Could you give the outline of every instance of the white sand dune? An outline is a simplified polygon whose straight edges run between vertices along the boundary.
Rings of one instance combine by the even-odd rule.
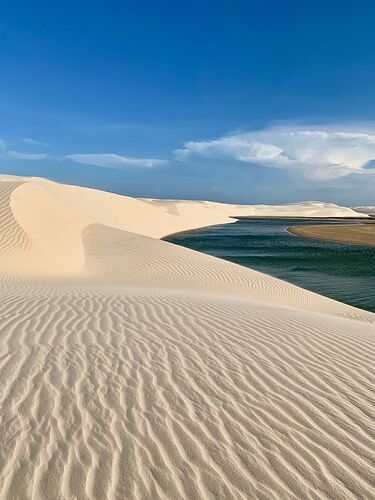
[[[135,199],[39,179],[0,177],[0,404],[0,499],[104,498],[167,499],[374,498],[375,478],[375,371],[375,315],[334,301],[254,271],[155,239],[173,232],[206,225],[231,222],[234,215],[353,216],[351,209],[313,202],[281,207],[234,206],[209,202],[170,201]]]
[[[365,214],[374,216],[375,214],[375,206],[359,206],[361,207],[356,207],[352,209],[355,211],[360,212]]]

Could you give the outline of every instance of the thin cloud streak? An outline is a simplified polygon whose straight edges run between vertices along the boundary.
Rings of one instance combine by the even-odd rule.
[[[40,141],[30,138],[22,138],[21,141],[27,144],[32,145],[40,145],[47,146],[48,144],[48,143]]]
[[[129,167],[152,168],[164,165],[168,163],[168,160],[148,158],[133,158],[111,153],[112,154],[71,154],[66,156],[66,158],[78,163],[89,165],[94,165],[96,166],[121,170]]]
[[[14,151],[9,151],[8,155],[9,155],[10,158],[20,160],[32,160],[30,161],[42,160],[46,159],[48,155],[47,153],[25,153]]]

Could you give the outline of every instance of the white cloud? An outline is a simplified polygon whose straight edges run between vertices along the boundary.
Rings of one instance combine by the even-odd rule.
[[[166,164],[169,161],[165,160],[148,158],[132,158],[116,154],[72,154],[67,156],[67,158],[79,163],[117,169],[123,169],[127,167],[132,167],[151,168]]]
[[[251,162],[255,162],[263,160],[271,160],[278,156],[283,151],[278,147],[269,143],[264,143],[254,140],[249,140],[245,134],[223,137],[217,140],[207,141],[192,141],[185,143],[183,148],[176,151],[177,156],[182,159],[191,154],[195,154],[210,157],[215,157],[219,156],[232,157],[240,161]]]
[[[27,144],[34,145],[41,145],[46,146],[49,145],[45,142],[38,141],[34,139],[30,138],[22,138],[21,141]]]
[[[13,159],[26,160],[32,160],[30,161],[41,160],[47,158],[47,153],[25,153],[14,151],[9,151],[8,156]]]
[[[0,139],[0,151],[1,149],[0,160],[5,161],[10,159],[23,160],[42,160],[48,157],[48,153],[36,153],[20,152],[8,149],[6,144],[4,140]]]
[[[307,178],[318,180],[327,180],[346,176],[353,173],[362,174],[374,174],[375,170],[364,168],[368,162],[375,159],[375,132],[328,128],[299,128],[288,126],[265,129],[260,131],[241,133],[224,136],[218,139],[206,141],[191,141],[184,144],[182,148],[175,151],[176,157],[182,161],[193,155],[221,159],[226,158],[248,163],[295,172]]]

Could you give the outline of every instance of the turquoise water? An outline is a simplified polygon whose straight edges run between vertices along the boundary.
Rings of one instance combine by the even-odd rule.
[[[288,227],[295,225],[339,222],[336,220],[280,219],[260,218],[258,219],[242,219],[233,224],[217,226],[181,233],[165,238],[167,241],[222,258],[277,277],[307,289],[346,303],[375,312],[375,248],[307,239],[293,235],[287,231]],[[349,221],[339,220],[344,223]]]

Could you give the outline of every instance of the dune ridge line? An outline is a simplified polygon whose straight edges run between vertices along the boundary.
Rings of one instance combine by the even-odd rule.
[[[347,306],[264,274],[159,240],[165,235],[202,226],[234,222],[231,216],[260,215],[361,217],[365,215],[333,204],[310,202],[280,206],[247,206],[195,201],[138,199],[40,179],[2,175],[0,179],[0,442],[0,499],[94,498],[133,499],[374,498],[375,478],[375,372],[375,314]]]

